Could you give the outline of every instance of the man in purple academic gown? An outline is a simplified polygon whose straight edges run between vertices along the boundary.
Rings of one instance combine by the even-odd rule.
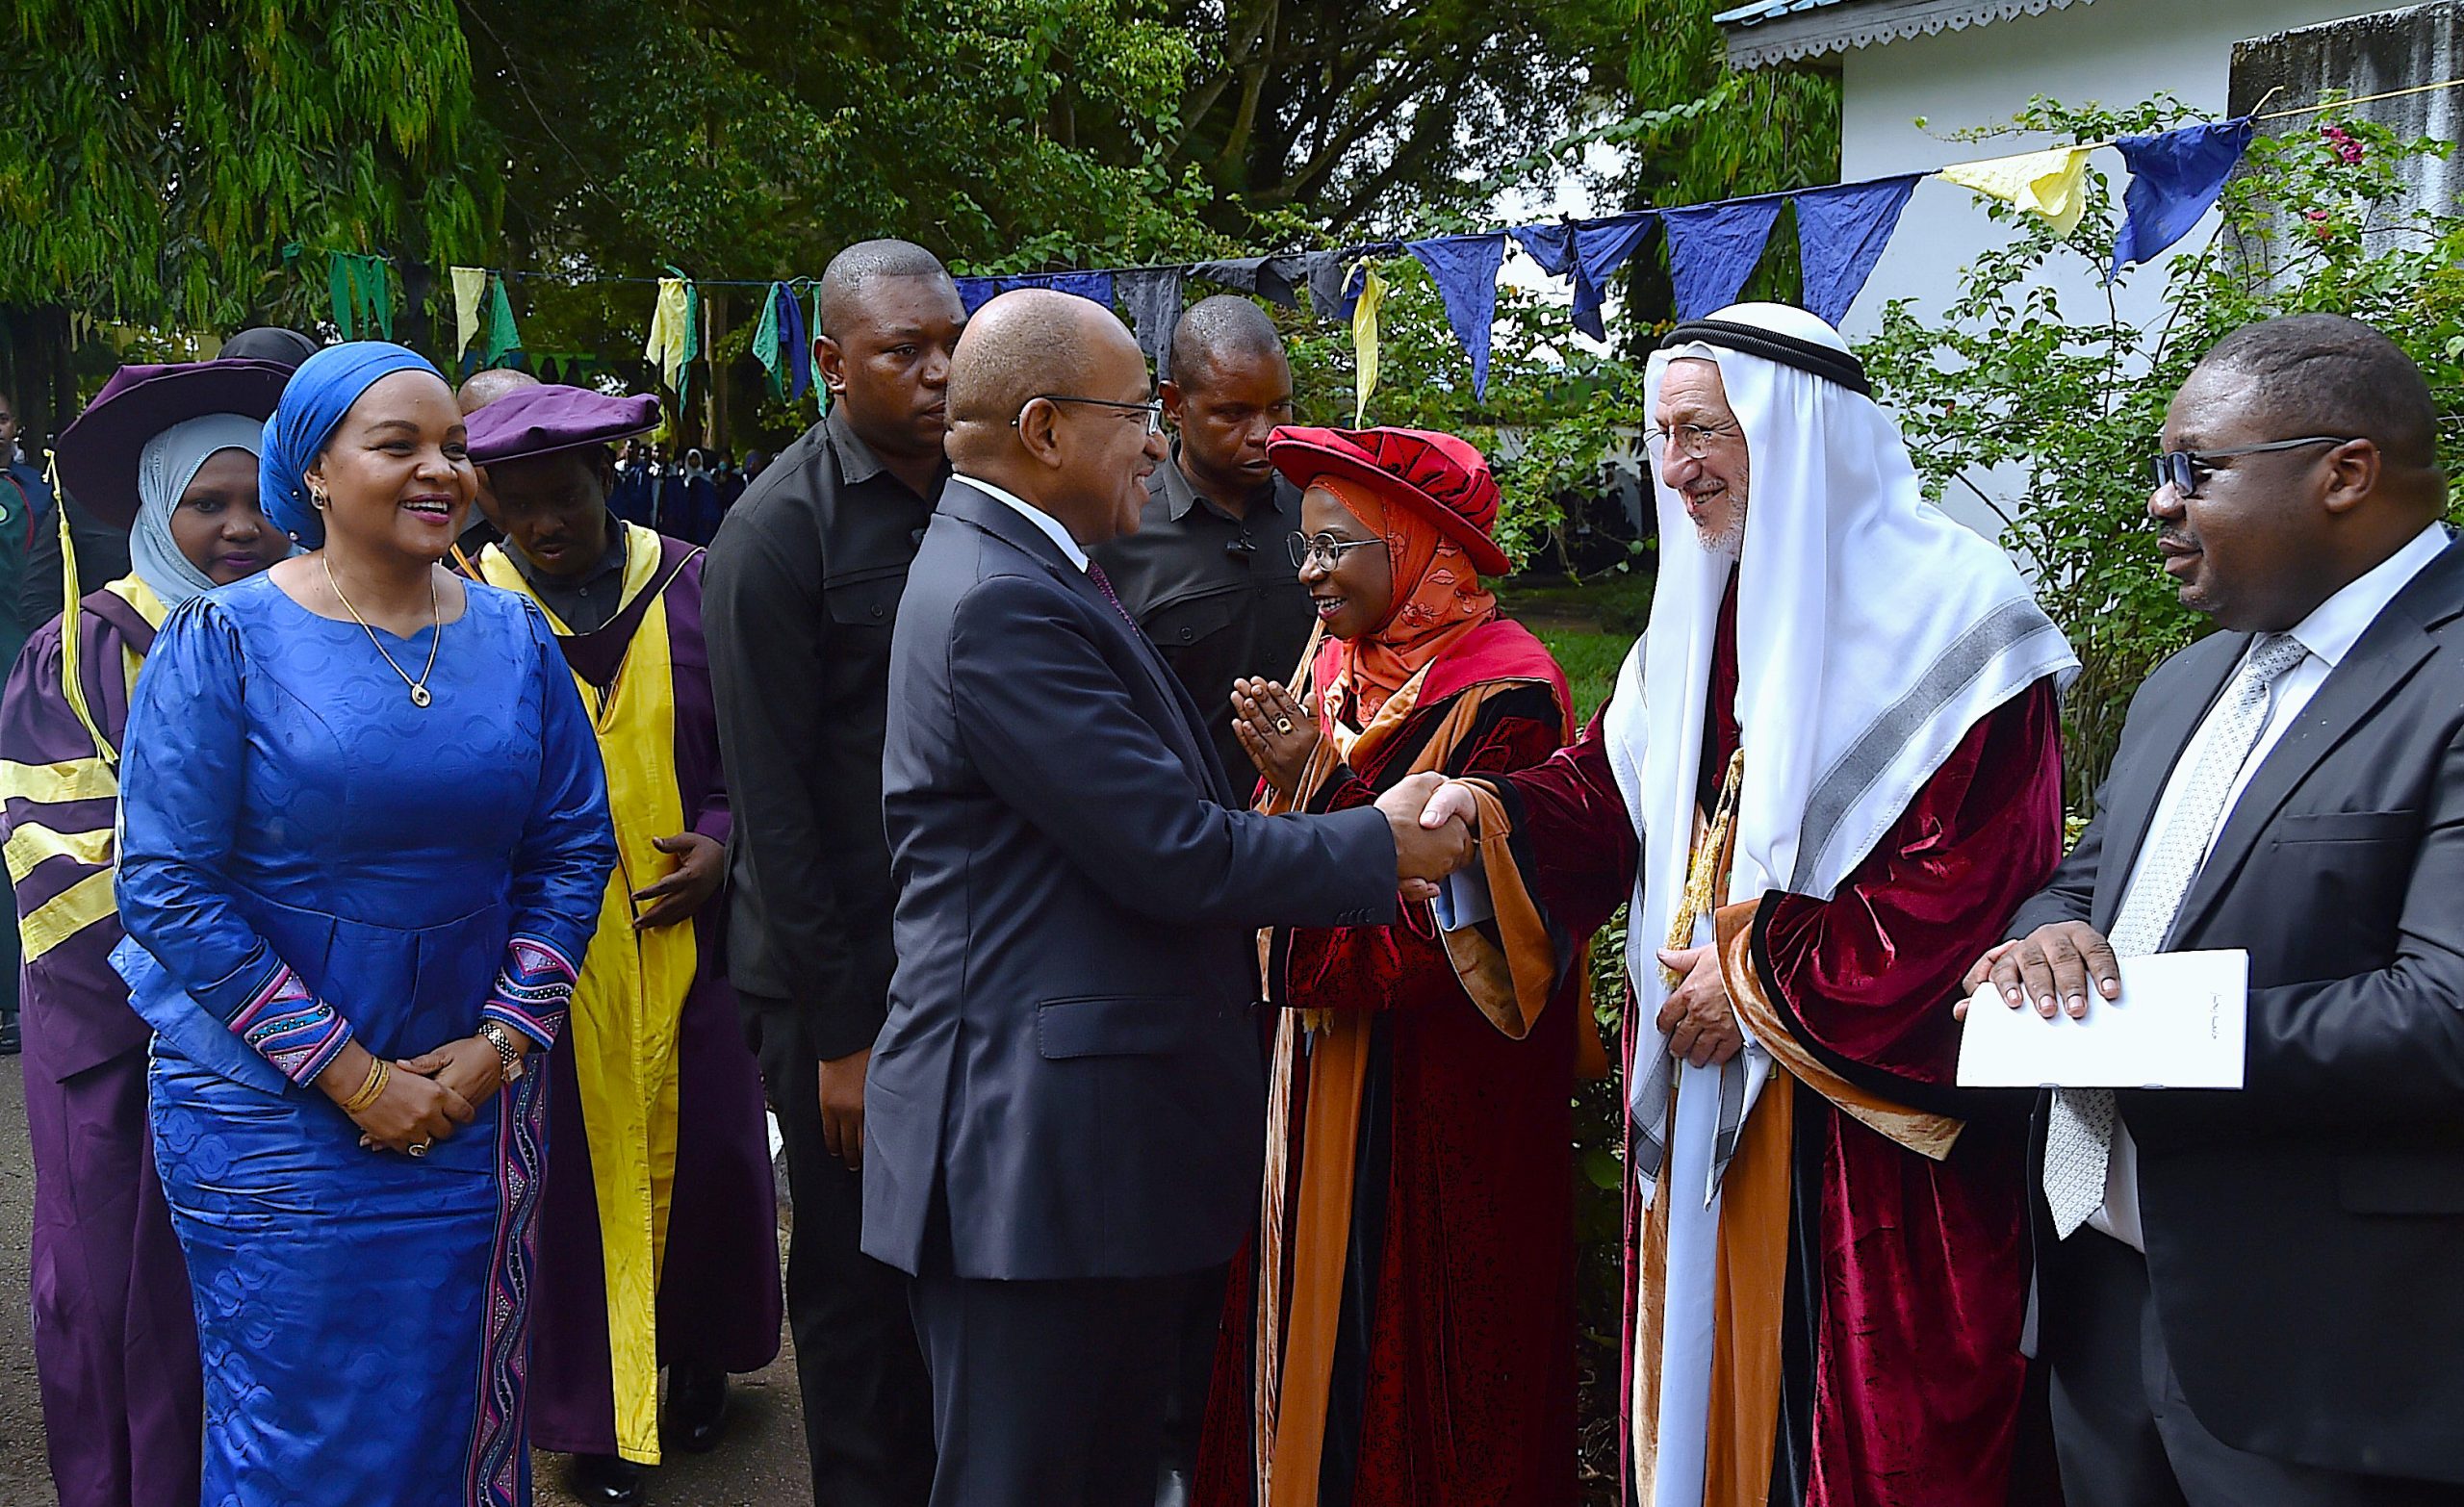
[[[0,694],[0,784],[10,870],[23,941],[24,1076],[36,1189],[30,1246],[34,1344],[53,1478],[63,1507],[194,1507],[200,1481],[201,1382],[188,1275],[156,1172],[147,1120],[148,1027],[128,1005],[128,987],[107,959],[123,933],[112,893],[118,759],[131,692],[158,627],[180,601],[268,568],[290,549],[258,509],[256,448],[289,372],[266,362],[237,361],[121,369],[57,445],[61,478],[98,524],[131,533],[132,572],[89,594],[33,633]]]
[[[573,1490],[589,1503],[639,1501],[641,1466],[659,1463],[662,1443],[694,1451],[714,1446],[724,1421],[728,1373],[759,1369],[779,1352],[782,1304],[774,1188],[757,1064],[742,1040],[717,932],[730,821],[702,632],[702,550],[611,517],[612,443],[654,426],[657,402],[552,385],[525,387],[479,409],[469,418],[470,454],[486,473],[481,503],[504,536],[476,561],[483,581],[529,596],[546,609],[595,722],[620,856],[559,1049],[570,1068],[554,1075],[528,1410],[533,1445],[577,1456]],[[659,1368],[670,1371],[664,1431],[657,1407]]]

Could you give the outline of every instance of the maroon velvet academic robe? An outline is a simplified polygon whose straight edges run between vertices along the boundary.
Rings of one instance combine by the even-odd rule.
[[[1568,970],[1520,1040],[1503,1034],[1472,1001],[1422,907],[1389,926],[1274,932],[1268,964],[1273,1002],[1294,1010],[1371,1013],[1341,1302],[1316,1500],[1324,1507],[1563,1507],[1577,1495],[1572,1114],[1578,1013],[1589,1006],[1582,970]],[[1409,713],[1376,747],[1329,774],[1306,808],[1322,812],[1366,805],[1413,768],[1461,695],[1486,680],[1494,687],[1440,766],[1450,774],[1501,774],[1537,764],[1561,744],[1567,724],[1562,677],[1539,643],[1518,625],[1496,620],[1432,663]],[[1254,1497],[1255,1293],[1260,1271],[1254,1241],[1234,1268],[1194,1496],[1203,1507],[1247,1507]],[[1285,1158],[1296,1171],[1306,1126],[1297,1086]]]
[[[757,1066],[742,1036],[733,997],[724,976],[723,905],[713,900],[695,917],[699,969],[683,1004],[679,1028],[676,1162],[665,1252],[655,1302],[658,1361],[738,1372],[758,1370],[779,1353],[783,1309],[773,1176]],[[606,1291],[590,1149],[577,1073],[563,1063],[552,1074],[550,1161],[543,1203],[528,1407],[530,1439],[540,1449],[607,1455],[617,1452]],[[599,631],[558,639],[576,672],[599,686],[614,680],[652,595],[662,600],[671,645],[677,784],[693,830],[724,844],[731,832],[701,622],[701,552],[669,538],[661,541],[660,592],[644,591]]]
[[[2061,791],[2057,693],[2041,680],[1977,722],[1830,902],[1774,892],[1753,917],[1756,980],[1804,1050],[1856,1086],[1898,1104],[1965,1120],[1950,1157],[1938,1163],[1898,1146],[1802,1084],[1774,1082],[1796,1096],[1781,1408],[1769,1500],[1811,1507],[2000,1507],[2007,1501],[2057,1499],[2031,1436],[2042,1426],[2022,1408],[2027,1367],[2018,1350],[2028,1287],[2023,1099],[1956,1090],[1957,1026],[1949,1011],[1964,975],[2060,858]],[[1553,928],[1573,934],[1595,929],[1630,894],[1636,860],[1634,827],[1610,773],[1603,711],[1576,743],[1540,767],[1500,781],[1521,871]],[[1732,591],[1714,653],[1703,784],[1712,792],[1737,745]],[[1633,1366],[1630,1286],[1626,1366]],[[1638,1221],[1630,1196],[1629,1253]]]

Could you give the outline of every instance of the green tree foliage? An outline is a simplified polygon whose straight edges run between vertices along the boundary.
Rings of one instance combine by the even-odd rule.
[[[1625,72],[1633,109],[1647,112],[1708,100],[1712,107],[1699,123],[1682,133],[1661,133],[1636,143],[1620,185],[1631,204],[1682,205],[1835,183],[1839,174],[1841,92],[1838,75],[1808,64],[1734,72],[1727,64],[1725,38],[1711,17],[1733,0],[1631,0],[1633,20]],[[1747,296],[1794,299],[1800,283],[1791,211],[1784,213]],[[1626,281],[1631,331],[1645,321],[1666,319],[1673,313],[1664,255],[1636,258]]]
[[[1172,12],[1197,55],[1186,90],[1183,127],[1171,140],[1170,165],[1196,167],[1220,197],[1210,216],[1219,227],[1240,234],[1245,211],[1299,208],[1336,236],[1406,225],[1432,209],[1483,209],[1477,189],[1489,164],[1535,150],[1618,91],[1627,0],[1176,0]]]
[[[2015,229],[2008,243],[1979,253],[1939,319],[1924,319],[1904,299],[1888,306],[1880,335],[1861,351],[1932,492],[1993,486],[1986,473],[2020,479],[2003,541],[2038,575],[2040,599],[2080,653],[2085,671],[2065,701],[2066,762],[2073,806],[2085,808],[2112,755],[2129,697],[2156,663],[2205,629],[2157,568],[2146,512],[2150,467],[2168,400],[2199,356],[2228,332],[2258,319],[2311,311],[2349,314],[2384,331],[2422,364],[2446,417],[2464,412],[2464,217],[2407,207],[2406,164],[2453,149],[2450,141],[2403,140],[2368,122],[2319,116],[2259,140],[2224,193],[2220,235],[2165,269],[2125,272],[2125,277],[2166,276],[2168,318],[2145,329],[2121,319],[2107,296],[2077,308],[2040,275],[2059,264],[2102,273],[2118,229],[2114,189],[2093,158],[2089,213],[2069,239],[2056,239],[2040,219],[1990,204],[1993,218]],[[2016,118],[2018,128],[2092,141],[2181,122],[2179,103],[2164,98],[2127,111],[2073,110],[2040,99]],[[2451,430],[2444,429],[2451,473],[2459,458]]]
[[[453,8],[440,0],[349,0],[316,6],[285,0],[117,0],[113,5],[18,0],[12,43],[0,47],[0,137],[15,144],[0,156],[0,306],[69,305],[96,318],[203,328],[228,327],[270,313],[313,309],[303,278],[284,273],[284,250],[379,250],[438,263],[480,256],[495,229],[500,186],[485,154],[476,151],[468,57]]]
[[[753,0],[725,6],[681,0],[576,0],[556,6],[466,0],[481,106],[512,164],[506,222],[512,260],[629,271],[672,262],[704,278],[815,275],[837,246],[871,235],[911,237],[959,263],[1006,266],[1192,251],[1194,192],[1162,166],[1162,142],[1173,129],[1191,43],[1136,0]]]

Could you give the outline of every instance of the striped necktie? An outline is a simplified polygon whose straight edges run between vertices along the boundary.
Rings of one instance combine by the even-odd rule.
[[[2276,681],[2307,657],[2308,651],[2290,634],[2274,633],[2258,638],[2213,714],[2194,765],[2164,831],[2143,859],[2107,938],[2118,958],[2148,956],[2161,950],[2227,812],[2227,798],[2267,723]],[[2103,1205],[2116,1119],[2116,1094],[2105,1088],[2056,1089],[2047,1125],[2042,1183],[2057,1233],[2066,1240]]]

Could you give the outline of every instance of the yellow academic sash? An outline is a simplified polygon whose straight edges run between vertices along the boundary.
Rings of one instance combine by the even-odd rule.
[[[600,1225],[618,1453],[636,1464],[659,1464],[655,1299],[662,1268],[676,1157],[679,1021],[699,964],[695,930],[689,922],[637,933],[630,895],[672,870],[675,860],[653,844],[688,830],[676,771],[671,644],[665,602],[657,600],[644,611],[611,687],[604,693],[576,675],[603,756],[619,858],[573,1000],[564,1037],[582,1106]],[[660,539],[651,530],[629,527],[622,604],[662,582]],[[501,547],[491,544],[478,559],[486,582],[538,599]],[[573,631],[550,610],[551,626],[561,638]]]

